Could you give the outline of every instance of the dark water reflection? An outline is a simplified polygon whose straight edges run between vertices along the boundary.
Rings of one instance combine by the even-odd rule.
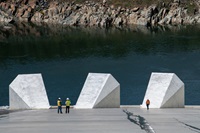
[[[200,56],[200,26],[157,27],[149,28],[137,26],[122,28],[113,28],[107,29],[95,27],[90,28],[80,27],[64,27],[60,25],[50,25],[40,24],[41,25],[22,23],[14,25],[0,25],[0,100],[0,105],[8,105],[8,86],[18,74],[29,73],[42,73],[46,87],[49,99],[51,104],[56,104],[57,97],[65,98],[69,96],[72,100],[72,104],[75,104],[83,85],[87,75],[90,72],[97,72],[110,73],[121,83],[121,104],[141,104],[144,96],[151,72],[172,72],[177,74],[184,82],[186,86],[186,104],[199,104],[200,86],[200,64],[199,60]]]

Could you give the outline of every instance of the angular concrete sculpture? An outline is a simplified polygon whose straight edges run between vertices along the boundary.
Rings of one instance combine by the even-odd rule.
[[[18,75],[12,82],[9,86],[9,99],[10,109],[49,109],[50,107],[49,102],[46,91],[41,74],[21,74],[23,75]]]
[[[149,99],[151,103],[150,104],[150,108],[180,108],[184,107],[185,102],[184,95],[184,83],[173,73],[152,73],[150,79],[146,92],[143,102],[141,106],[141,107],[146,108],[146,100]]]
[[[116,80],[111,74],[93,73],[89,73],[86,80],[79,97],[77,102],[75,106],[75,108],[91,108],[119,108],[120,106],[120,85]]]

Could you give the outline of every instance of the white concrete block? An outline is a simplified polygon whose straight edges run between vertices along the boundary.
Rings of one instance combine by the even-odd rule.
[[[49,102],[46,91],[41,74],[21,74],[23,75],[18,75],[12,82],[9,86],[9,99],[10,109],[46,109],[50,108]]]
[[[75,106],[75,108],[119,108],[120,106],[120,85],[116,80],[111,74],[93,73],[89,73],[86,80],[79,97],[77,102]]]
[[[149,82],[143,102],[141,106],[142,108],[146,108],[146,100],[149,99],[151,103],[150,104],[150,108],[179,108],[184,107],[185,102],[184,93],[184,83],[173,73],[152,73],[150,78]]]

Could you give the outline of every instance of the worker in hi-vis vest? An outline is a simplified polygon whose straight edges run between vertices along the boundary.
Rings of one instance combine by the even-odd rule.
[[[58,109],[58,113],[61,113],[62,115],[62,103],[61,98],[58,98],[57,103]]]
[[[66,107],[66,113],[69,113],[70,109],[71,102],[68,97],[67,99],[66,97],[66,103],[65,101]]]

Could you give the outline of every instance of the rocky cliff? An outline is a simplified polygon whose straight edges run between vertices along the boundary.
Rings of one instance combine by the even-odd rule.
[[[194,2],[196,3],[190,3],[196,5],[194,9],[189,9],[187,5],[182,4],[180,0],[175,0],[167,4],[165,3],[161,3],[156,5],[151,5],[144,7],[127,8],[121,7],[116,7],[113,5],[108,5],[106,1],[107,0],[103,0],[100,4],[92,1],[87,1],[81,4],[78,4],[74,2],[63,2],[40,0],[19,0],[11,2],[0,2],[0,21],[3,22],[8,23],[24,21],[39,22],[59,24],[74,26],[82,25],[85,26],[99,26],[103,27],[132,25],[132,24],[149,26],[158,25],[165,25],[172,24],[170,25],[185,24],[193,24],[200,23],[200,0]]]

